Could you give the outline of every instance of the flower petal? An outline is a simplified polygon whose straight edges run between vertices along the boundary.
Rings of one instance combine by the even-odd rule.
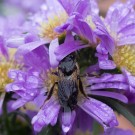
[[[36,42],[32,42],[25,44],[21,45],[18,49],[18,52],[16,52],[22,55],[23,53],[23,55],[28,53],[32,51],[40,46],[48,43],[48,41],[34,41]]]
[[[76,115],[75,111],[71,111],[69,107],[68,110],[64,108],[64,111],[62,115],[62,130],[66,133],[69,131],[72,126]]]
[[[104,129],[106,129],[108,127],[113,127],[118,125],[118,123],[115,115],[113,111],[110,107],[103,103],[95,99],[91,98],[89,99],[83,99],[82,101],[78,102],[78,105],[86,112],[91,116],[97,120],[97,121],[103,125]]]
[[[50,63],[53,68],[57,67],[59,63],[57,59],[56,58],[55,51],[58,46],[59,48],[59,44],[58,39],[55,39],[51,41],[49,48],[49,55]]]
[[[32,122],[33,126],[34,124],[34,129],[39,132],[43,127],[49,124],[53,124],[52,125],[56,124],[57,120],[60,107],[60,106],[57,100],[52,97],[47,103],[46,101],[46,103],[38,113],[37,115],[33,117]]]
[[[104,74],[99,78],[95,77],[87,77],[87,81],[89,85],[90,83],[90,85],[94,83],[99,83],[106,82],[104,83],[113,82],[126,82],[126,80],[125,76],[121,74],[117,74],[113,75],[113,74],[106,73]]]
[[[124,83],[118,82],[113,82],[109,83],[99,83],[91,86],[89,89],[92,90],[107,89],[110,88],[114,89],[118,89],[128,91],[129,89],[129,85]]]
[[[21,45],[25,43],[24,40],[26,39],[23,37],[19,37],[15,36],[17,37],[12,37],[7,40],[6,42],[8,47],[15,48],[17,48]]]
[[[119,93],[114,92],[102,91],[90,91],[89,94],[100,96],[103,96],[113,98],[118,100],[124,103],[128,103],[128,101],[127,97]]]
[[[14,111],[15,110],[21,107],[28,102],[28,101],[21,98],[16,101],[12,103],[11,107]]]
[[[127,80],[128,86],[129,84],[129,89],[131,93],[135,93],[135,77],[131,75],[131,73],[124,69],[122,69],[123,73],[125,76]]]
[[[58,0],[66,11],[69,15],[73,12],[73,8],[74,9],[76,4],[77,4],[79,0],[73,0],[75,1],[68,0],[64,1],[66,0]]]
[[[70,33],[68,34],[67,35],[64,43],[56,48],[55,52],[56,56],[55,56],[57,59],[57,61],[60,61],[69,54],[77,50],[84,48],[89,47],[89,45],[82,45],[82,43],[78,41],[75,41],[72,35]]]
[[[127,45],[135,45],[135,35],[131,36],[129,36],[121,37],[118,42],[117,41],[118,46]]]
[[[115,69],[116,68],[116,64],[111,60],[99,60],[99,67],[102,69]]]

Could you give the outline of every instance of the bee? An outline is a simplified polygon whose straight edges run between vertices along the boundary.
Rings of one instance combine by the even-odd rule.
[[[58,66],[57,76],[59,77],[58,82],[55,82],[50,91],[48,95],[47,100],[50,99],[51,96],[53,92],[53,90],[56,84],[58,87],[58,97],[60,105],[66,110],[67,109],[74,110],[77,105],[78,96],[79,90],[80,90],[82,94],[86,97],[87,97],[83,89],[83,87],[81,79],[79,75],[80,74],[79,69],[79,67],[76,59],[76,55],[75,53],[71,53],[61,60]]]

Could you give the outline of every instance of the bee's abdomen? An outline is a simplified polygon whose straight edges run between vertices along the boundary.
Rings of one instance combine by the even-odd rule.
[[[70,107],[72,111],[76,106],[77,104],[78,91],[78,87],[76,83],[77,82],[73,80],[63,79],[65,80],[60,80],[58,83],[58,95],[59,101],[61,105],[63,108],[68,107]]]

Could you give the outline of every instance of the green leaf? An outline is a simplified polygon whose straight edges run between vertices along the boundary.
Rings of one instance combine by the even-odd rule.
[[[42,129],[43,130],[39,133],[37,134],[40,135],[59,135],[61,133],[61,129],[59,125],[59,123],[58,123],[54,126],[52,126],[50,125]]]
[[[102,127],[98,122],[94,121],[93,126],[93,128],[92,132],[93,130],[92,135],[99,135],[102,131],[103,133],[103,128]]]

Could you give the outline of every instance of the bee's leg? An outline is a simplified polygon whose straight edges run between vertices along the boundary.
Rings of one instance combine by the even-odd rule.
[[[58,82],[55,82],[51,88],[49,92],[49,95],[47,91],[45,94],[46,97],[47,93],[48,95],[47,97],[43,104],[40,108],[42,108],[43,107],[45,102],[50,99],[53,93],[54,88],[57,83],[58,85]]]
[[[85,92],[84,91],[81,79],[79,78],[78,77],[79,81],[79,88],[82,94],[87,98],[87,96]]]
[[[90,76],[86,73],[85,74],[79,75],[78,78]]]
[[[50,99],[53,93],[54,88],[57,83],[58,85],[58,82],[55,82],[51,88],[47,97],[46,101]]]

